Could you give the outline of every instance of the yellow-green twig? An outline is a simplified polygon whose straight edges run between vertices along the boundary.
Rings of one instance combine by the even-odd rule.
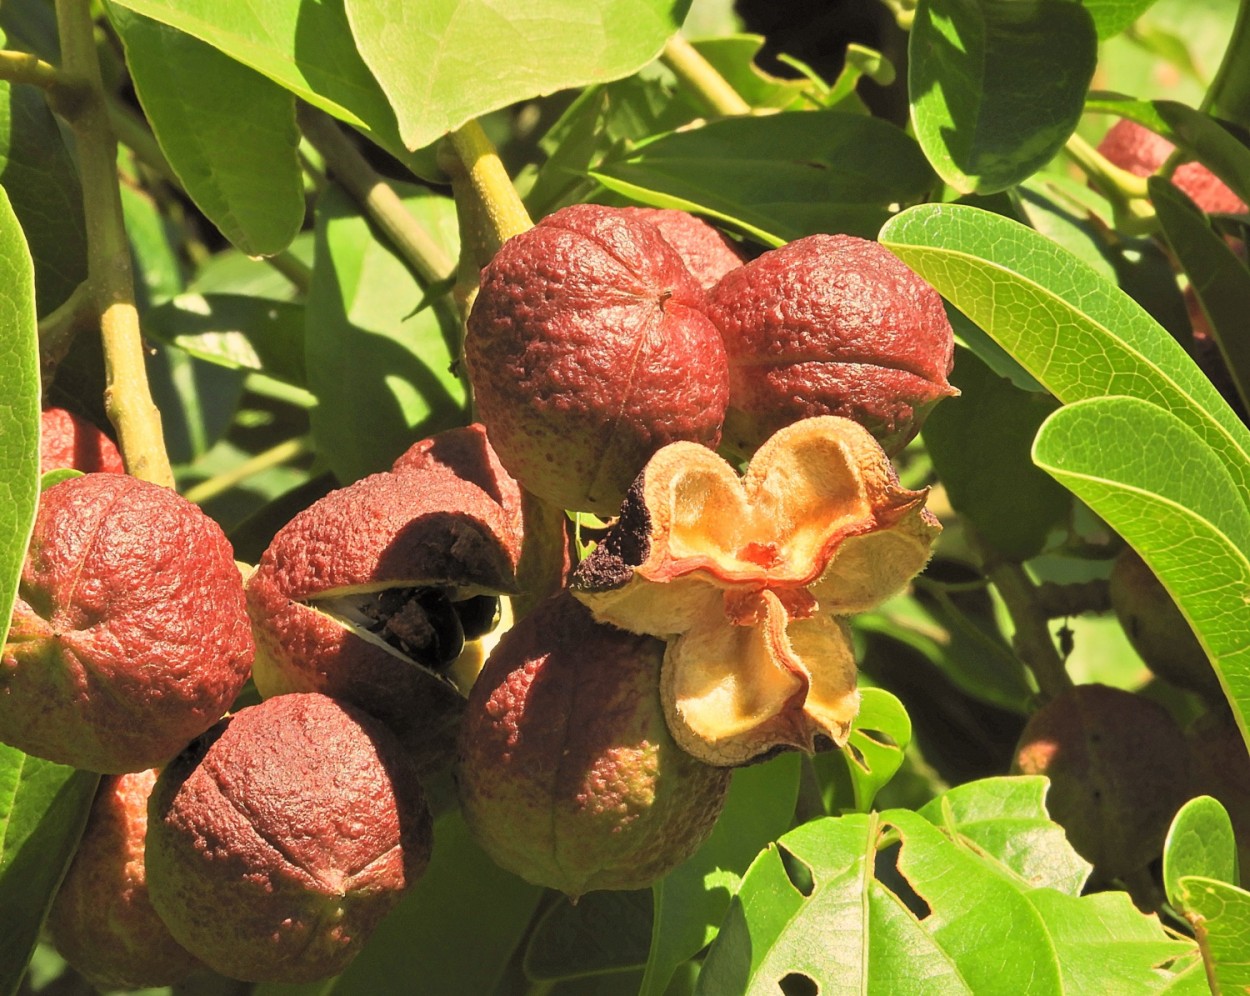
[[[690,42],[680,35],[674,35],[665,46],[660,56],[661,60],[687,89],[701,101],[711,114],[721,116],[743,115],[750,113],[752,108],[718,71]]]

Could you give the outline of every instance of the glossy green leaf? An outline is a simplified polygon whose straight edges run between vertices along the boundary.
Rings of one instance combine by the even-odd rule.
[[[736,769],[726,805],[711,836],[693,857],[653,886],[654,916],[650,954],[639,993],[650,996],[663,994],[677,968],[711,941],[746,870],[758,854],[791,826],[798,792],[800,761],[798,754],[783,754],[765,764]]]
[[[1009,351],[1048,390],[1064,403],[1107,395],[1132,395],[1174,412],[1221,458],[1241,490],[1243,504],[1250,492],[1250,433],[1181,346],[1132,299],[1045,237],[1016,222],[972,207],[949,205],[922,205],[905,211],[883,226],[880,240]]]
[[[85,226],[82,204],[82,194],[73,160],[65,146],[61,132],[40,91],[33,87],[0,82],[0,182],[18,219],[26,230],[29,251],[35,262],[36,305],[39,315],[45,315],[66,300],[86,275]]]
[[[40,478],[40,494],[65,480],[71,479],[76,477],[83,476],[83,472],[70,468],[58,468],[42,474]]]
[[[1017,561],[1027,560],[1041,551],[1051,530],[1063,522],[1072,504],[1066,491],[1030,462],[1027,452],[1041,423],[1059,404],[1049,395],[1022,391],[1007,380],[997,376],[970,351],[960,349],[950,381],[962,394],[939,404],[928,417],[922,430],[925,444],[953,507],[975,527],[979,536],[1000,552]]]
[[[1059,971],[1040,918],[1018,888],[979,857],[952,844],[942,832],[911,811],[891,810],[881,814],[857,814],[805,824],[785,836],[751,867],[700,975],[698,992],[708,994],[777,992],[810,980],[821,993],[893,993],[1054,992],[1059,990]],[[925,915],[876,873],[878,855],[894,834],[902,840],[897,869],[924,904]]]
[[[1012,192],[1020,219],[1076,256],[1107,280],[1115,282],[1118,276],[1111,257],[1111,245],[1106,226],[1093,207],[1101,198],[1090,189],[1066,182],[1067,178],[1034,176]]]
[[[820,111],[724,119],[694,130],[665,135],[593,170],[591,175],[612,190],[644,203],[700,212],[730,223],[765,243],[776,245],[817,232],[846,232],[870,237],[888,215],[890,205],[918,200],[931,186],[935,179],[914,140],[884,120],[838,111]]]
[[[1015,776],[983,779],[952,788],[919,810],[920,815],[944,830],[953,841],[1000,863],[1002,867],[1029,888],[1046,888],[1078,897],[1093,867],[1078,855],[1068,842],[1063,828],[1050,819],[1044,802],[1050,783],[1043,776]]]
[[[394,111],[358,52],[349,27],[342,0],[306,2],[299,0],[117,0],[118,4],[198,38],[317,107],[363,130],[378,144],[403,160],[408,154],[399,136]]]
[[[0,369],[4,370],[5,399],[0,408],[0,648],[4,645],[27,547],[35,518],[40,486],[40,376],[33,265],[22,230],[4,189],[0,186],[0,328],[7,330],[0,337]]]
[[[1080,0],[1093,19],[1098,37],[1104,39],[1119,33],[1128,27],[1154,4],[1157,0]]]
[[[305,382],[303,337],[305,317],[303,306],[269,299],[232,294],[184,294],[176,297],[146,312],[144,319],[145,334],[181,349],[194,357],[233,369],[262,372],[285,382],[300,386]]]
[[[294,95],[199,39],[137,14],[109,4],[111,20],[123,42],[135,91],[161,148],[191,199],[230,242],[249,255],[271,255],[286,248],[304,221],[303,176],[296,154],[299,136],[294,123]]]
[[[1113,94],[1100,93],[1090,98],[1086,105],[1086,110],[1117,114],[1132,120],[1162,135],[1205,164],[1244,200],[1250,202],[1250,150],[1229,131],[1209,115],[1176,101],[1165,100],[1145,101]]]
[[[604,82],[630,75],[658,55],[666,40],[679,29],[690,0],[513,0],[503,9],[488,0],[428,0],[416,4],[398,0],[346,0],[346,14],[361,54],[395,109],[402,139],[411,150],[429,144],[470,119],[517,102],[572,87]]]
[[[861,689],[861,702],[845,749],[838,754],[849,770],[854,800],[846,800],[846,808],[861,812],[868,811],[881,788],[888,783],[902,765],[906,749],[911,742],[912,730],[910,719],[900,700],[891,693],[881,688],[865,687]],[[843,801],[834,799],[836,805]]]
[[[927,157],[945,181],[962,193],[999,191],[1020,183],[1052,159],[1076,127],[1095,65],[1097,48],[1094,24],[1085,7],[1067,0],[922,0],[917,7],[909,43],[909,89],[914,130]]]
[[[1212,796],[1200,796],[1188,801],[1173,818],[1163,847],[1163,882],[1169,902],[1180,909],[1185,901],[1180,879],[1186,876],[1200,876],[1235,885],[1239,885],[1237,843],[1230,816],[1222,804]]]
[[[1033,459],[1086,503],[1136,549],[1175,600],[1209,656],[1244,736],[1250,727],[1250,642],[1246,640],[1247,597],[1250,587],[1250,512],[1226,466],[1184,421],[1165,410],[1137,398],[1107,397],[1079,402],[1058,410],[1043,426],[1034,444]]]
[[[652,934],[653,902],[651,889],[628,891],[594,891],[580,897],[576,905],[558,898],[554,901],[535,926],[526,948],[523,969],[527,978],[538,983],[585,977],[642,968],[647,963]]]
[[[1211,991],[1222,994],[1250,991],[1250,892],[1224,882],[1199,876],[1186,876],[1179,880],[1181,909],[1194,926],[1211,982]]]
[[[756,60],[766,40],[762,35],[742,34],[695,40],[693,45],[753,108],[812,109],[821,100],[819,89],[812,80],[774,76],[760,68]]]
[[[410,444],[423,436],[464,422],[465,382],[451,370],[459,351],[459,323],[445,298],[417,311],[426,290],[362,216],[356,203],[336,187],[331,187],[317,209],[317,252],[306,310],[305,347],[307,385],[318,401],[310,416],[318,450],[343,484],[388,468]],[[406,207],[415,213],[454,259],[458,253],[454,208],[449,198],[407,186],[401,190]]]
[[[33,952],[53,898],[78,844],[100,776],[32,757],[0,743],[0,920],[5,929],[0,932],[0,993],[15,993]]]
[[[1153,177],[1148,181],[1150,196],[1168,244],[1190,279],[1190,284],[1208,324],[1208,334],[1214,339],[1245,410],[1250,410],[1250,337],[1245,334],[1246,302],[1250,300],[1250,271],[1224,239],[1210,227],[1207,217],[1186,195],[1167,180]]]

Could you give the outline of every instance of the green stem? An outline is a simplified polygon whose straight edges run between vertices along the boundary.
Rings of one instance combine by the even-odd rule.
[[[719,116],[729,116],[749,114],[752,108],[718,71],[688,40],[679,34],[672,36],[664,48],[659,58],[686,88],[713,114]]]
[[[67,353],[77,333],[95,321],[95,306],[89,281],[81,282],[65,301],[38,322],[38,333],[42,376],[45,390],[50,383],[58,366]]]
[[[86,82],[82,98],[73,108],[57,108],[75,132],[85,215],[88,253],[88,281],[99,317],[105,364],[105,409],[117,433],[127,471],[135,476],[171,488],[174,481],[162,433],[160,413],[152,399],[145,366],[145,355],[135,301],[132,261],[124,224],[116,168],[116,139],[110,126],[95,43],[94,28],[89,0],[55,0],[64,73]]]
[[[449,135],[450,141],[463,169],[465,183],[461,186],[465,194],[456,193],[458,211],[470,210],[480,223],[481,234],[478,265],[483,267],[506,240],[531,228],[533,224],[494,147],[477,121],[473,119]],[[466,206],[465,201],[472,201],[472,207]]]
[[[72,114],[75,107],[87,97],[87,87],[83,81],[32,54],[9,50],[0,50],[0,80],[37,86],[47,91],[49,99],[59,113]]]
[[[1078,135],[1073,133],[1066,142],[1064,152],[1086,175],[1094,186],[1111,203],[1117,227],[1129,234],[1150,234],[1157,226],[1154,209],[1149,200],[1147,180],[1113,164],[1095,148]]]
[[[1236,21],[1221,63],[1201,105],[1202,110],[1216,117],[1225,119],[1250,128],[1250,0],[1241,0]]]
[[[392,187],[369,164],[328,115],[302,102],[298,107],[297,118],[304,135],[324,158],[328,170],[362,206],[369,217],[379,226],[415,273],[426,283],[442,281],[451,276],[455,268],[455,261],[430,235],[405,206]]]
[[[970,544],[981,561],[983,572],[999,593],[1015,628],[1012,642],[1016,653],[1034,675],[1042,695],[1050,699],[1074,686],[1060,655],[1048,626],[1048,617],[1037,587],[1021,564],[1003,558],[977,537],[970,534]]]
[[[278,444],[264,451],[226,471],[186,489],[184,496],[187,500],[197,504],[202,504],[229,490],[245,480],[265,471],[281,465],[314,451],[310,437],[296,437]]]

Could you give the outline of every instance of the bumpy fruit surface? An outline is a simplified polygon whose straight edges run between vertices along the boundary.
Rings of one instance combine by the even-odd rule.
[[[1109,130],[1097,148],[1109,161],[1135,175],[1144,177],[1155,173],[1175,150],[1175,145],[1162,136],[1133,121],[1121,119]],[[1172,175],[1172,181],[1204,211],[1222,213],[1238,213],[1247,211],[1245,203],[1204,165],[1196,161],[1180,164]]]
[[[543,219],[536,227],[509,240],[482,273],[481,287],[468,322],[465,355],[481,418],[502,463],[523,487],[556,506],[611,515],[650,454],[671,441],[690,440],[714,447],[718,443],[728,390],[724,346],[703,310],[704,293],[677,253],[653,225],[626,217],[616,208],[575,204]]]
[[[725,442],[741,453],[750,453],[778,429],[804,418],[830,414],[852,419],[867,428],[890,454],[898,452],[916,434],[929,410],[942,398],[957,393],[946,380],[953,364],[953,333],[938,293],[880,244],[846,235],[812,235],[768,252],[724,276],[708,295],[708,312],[722,333],[729,359],[730,397],[724,432]]]
[[[63,408],[51,407],[44,409],[41,416],[41,467],[44,472],[60,468],[71,468],[87,473],[95,472],[124,473],[124,466],[121,454],[115,443],[96,426]]]
[[[743,259],[735,244],[709,223],[685,211],[655,208],[629,207],[620,209],[623,216],[646,221],[658,228],[665,239],[678,253],[691,273],[705,290],[709,290],[728,272],[743,265]]]
[[[149,901],[144,862],[148,799],[157,776],[155,769],[102,779],[77,851],[50,910],[46,928],[55,947],[68,963],[96,986],[103,989],[155,987],[178,983],[201,964],[175,941]]]
[[[729,772],[704,765],[677,748],[665,726],[657,688],[664,643],[593,622],[589,612],[565,591],[543,603],[504,636],[474,687],[461,733],[460,793],[465,819],[477,840],[497,863],[531,882],[558,889],[573,897],[598,889],[644,888],[688,858],[711,832],[729,784]]]
[[[1116,558],[1110,577],[1110,594],[1112,605],[1130,643],[1153,673],[1180,687],[1199,693],[1210,701],[1223,702],[1223,691],[1206,655],[1188,623],[1167,591],[1140,557],[1129,548]]]
[[[466,643],[479,636],[494,622],[499,594],[513,592],[519,547],[519,516],[444,464],[416,454],[400,471],[373,475],[326,496],[293,518],[275,537],[247,583],[247,600],[259,647],[253,678],[265,698],[291,692],[321,692],[354,704],[382,720],[430,768],[452,758],[456,726],[469,686],[459,686],[453,669]]]
[[[239,712],[193,743],[163,771],[151,796],[146,857],[151,900],[175,938],[216,972],[247,981],[308,982],[343,971],[376,926],[425,870],[431,847],[431,818],[409,757],[383,726],[358,710],[315,693],[280,696]]]
[[[1080,685],[1055,697],[1029,720],[1016,750],[1015,769],[1018,773],[1047,775],[1052,782],[1046,803],[1050,816],[1064,828],[1074,849],[1095,866],[1095,872],[1105,879],[1122,877],[1144,867],[1160,854],[1166,831],[1176,811],[1188,797],[1188,755],[1182,732],[1165,708],[1139,695],[1102,685]]]
[[[194,505],[167,489],[121,474],[91,474],[61,482],[43,493],[0,666],[0,739],[30,754],[91,771],[119,773],[159,766],[225,713],[248,677],[254,651],[241,581],[229,543],[218,526]]]

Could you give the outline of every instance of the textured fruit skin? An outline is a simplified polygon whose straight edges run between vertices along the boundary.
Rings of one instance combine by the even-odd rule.
[[[1029,720],[1017,748],[1014,769],[1017,773],[1046,775],[1052,780],[1046,803],[1050,816],[1064,828],[1074,849],[1095,866],[1095,872],[1103,879],[1119,878],[1145,867],[1160,854],[1166,831],[1178,808],[1188,799],[1189,765],[1188,754],[1181,730],[1163,706],[1124,690],[1093,684],[1077,686],[1055,697]]]
[[[41,467],[43,472],[61,468],[70,468],[85,472],[125,473],[122,457],[115,443],[96,426],[63,408],[50,407],[43,409],[41,416]]]
[[[247,680],[254,652],[241,581],[230,544],[216,523],[171,490],[124,475],[101,473],[66,480],[43,493],[21,579],[10,632],[0,663],[0,739],[30,754],[91,771],[121,773],[159,766],[221,717]]]
[[[318,608],[318,600],[339,593],[418,584],[513,592],[519,544],[510,515],[481,488],[449,472],[442,464],[373,475],[327,495],[299,514],[278,532],[247,582],[247,604],[259,648],[253,676],[258,690],[265,698],[292,692],[319,692],[350,702],[385,722],[430,768],[451,759],[454,750],[454,730],[465,700],[460,692],[381,643],[361,636]]]
[[[1164,137],[1133,121],[1121,119],[1109,130],[1097,148],[1113,164],[1137,176],[1145,177],[1155,173],[1175,150],[1175,145]],[[1188,195],[1202,210],[1212,213],[1241,213],[1247,210],[1246,204],[1205,166],[1198,162],[1186,162],[1177,167],[1171,178],[1174,184]]]
[[[1224,702],[1224,693],[1205,653],[1189,625],[1169,594],[1142,559],[1132,549],[1126,549],[1117,558],[1112,569],[1109,586],[1112,606],[1130,643],[1153,673],[1178,686],[1196,692],[1211,702]]]
[[[617,209],[594,205],[573,205],[543,219],[537,226],[509,240],[482,273],[481,287],[468,322],[465,356],[480,415],[501,461],[522,487],[558,507],[612,514],[648,457],[666,443],[681,439],[717,446],[728,393],[724,346],[703,310],[703,292],[676,252],[653,225],[628,218]]]
[[[431,818],[410,758],[382,726],[360,711],[317,694],[295,694],[271,699],[237,713],[191,745],[162,772],[150,800],[146,861],[152,903],[178,941],[218,973],[247,981],[307,982],[333,975],[347,966],[378,923],[417,880],[428,864],[432,835]]]
[[[48,934],[62,958],[100,989],[160,987],[180,982],[201,963],[176,943],[150,903],[143,857],[146,836],[148,799],[157,776],[155,769],[102,778],[77,850],[51,908],[47,923]]]
[[[499,865],[534,883],[558,889],[575,898],[595,889],[644,888],[689,857],[711,832],[729,785],[730,771],[706,766],[678,749],[666,730],[658,693],[658,676],[664,643],[593,622],[591,614],[565,591],[548,599],[504,636],[473,688],[461,733],[460,795],[465,819],[478,842]]]
[[[620,213],[629,218],[646,221],[658,228],[665,239],[678,253],[689,270],[705,291],[711,289],[726,273],[743,265],[743,258],[733,243],[717,229],[702,219],[685,211],[642,207],[620,208]]]
[[[880,244],[846,235],[813,235],[770,251],[728,274],[708,293],[708,312],[723,336],[729,360],[730,398],[724,433],[726,445],[748,454],[776,431],[802,418],[830,414],[849,418],[865,426],[891,455],[897,452],[915,435],[929,409],[942,398],[956,393],[946,380],[953,364],[953,333],[938,293]]]

